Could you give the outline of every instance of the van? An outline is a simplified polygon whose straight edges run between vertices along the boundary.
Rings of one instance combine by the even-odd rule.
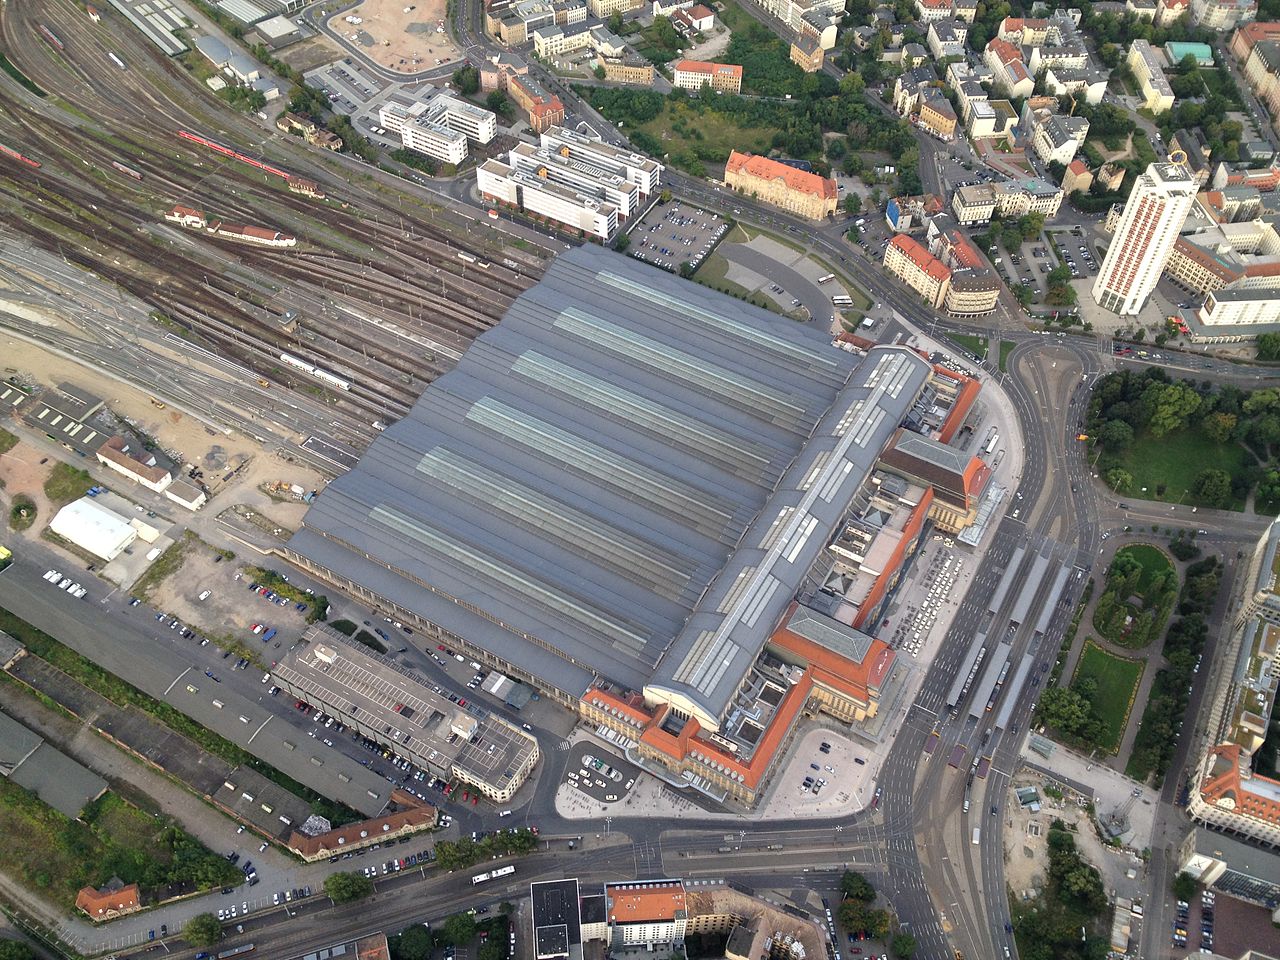
[[[199,601],[205,601],[211,594],[211,590],[206,589],[199,594]]]
[[[475,661],[470,661],[469,666],[474,670],[478,671],[482,669],[481,665]]]
[[[499,818],[503,818],[511,815],[512,811],[508,809],[509,810],[504,810],[499,813]]]

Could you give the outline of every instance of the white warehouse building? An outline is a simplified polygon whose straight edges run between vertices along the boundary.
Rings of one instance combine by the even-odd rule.
[[[128,519],[102,505],[92,498],[86,496],[64,506],[55,516],[50,524],[50,530],[73,544],[106,561],[114,560],[138,538],[138,532]]]

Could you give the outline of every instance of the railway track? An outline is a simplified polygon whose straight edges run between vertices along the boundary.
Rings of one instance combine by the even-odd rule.
[[[495,324],[517,294],[536,281],[541,262],[518,251],[496,251],[518,265],[513,271],[500,263],[486,230],[479,240],[437,221],[449,214],[360,183],[333,180],[331,159],[304,153],[286,153],[275,137],[211,99],[179,65],[165,58],[114,12],[95,25],[69,0],[8,0],[0,14],[0,32],[18,69],[76,111],[68,114],[0,82],[0,136],[44,164],[37,172],[0,162],[0,221],[5,228],[109,280],[173,320],[206,346],[283,385],[298,385],[299,377],[281,375],[278,352],[300,353],[351,381],[352,389],[333,401],[334,409],[365,423],[406,410],[424,386],[451,366],[476,336]],[[260,249],[192,232],[187,243],[153,225],[175,201],[209,210],[212,215],[273,226],[300,236],[297,250]],[[176,138],[177,129],[199,129],[229,144],[246,141],[259,145],[241,150],[284,156],[271,162],[318,182],[339,201],[321,202],[284,190],[274,177]],[[281,332],[279,317],[288,296],[313,308],[302,315],[301,338]],[[46,43],[25,42],[46,22],[65,44],[61,52]],[[460,252],[493,265],[482,271],[458,259]],[[111,166],[114,161],[140,172],[138,181]],[[128,69],[114,65],[108,54],[120,56]]]

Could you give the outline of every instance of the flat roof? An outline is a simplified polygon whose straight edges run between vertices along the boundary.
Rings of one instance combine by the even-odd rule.
[[[83,807],[107,790],[108,784],[104,779],[62,752],[17,720],[0,711],[0,774],[33,793],[44,803],[71,818],[78,817]]]
[[[531,905],[531,920],[537,957],[569,956],[571,951],[575,954],[579,953],[582,940],[579,900],[579,885],[576,877],[557,880],[535,882],[530,885]]]
[[[478,716],[448,699],[447,693],[439,692],[416,675],[321,623],[309,626],[296,650],[281,661],[271,672],[288,690],[309,693],[346,722],[379,732],[378,740],[389,741],[393,736],[401,751],[435,769],[447,771],[455,767],[500,790],[505,790],[536,748],[534,739],[494,715]]]
[[[607,915],[610,922],[616,924],[669,922],[688,915],[684,883],[679,880],[657,880],[606,884]]]
[[[928,364],[903,348],[880,348],[865,360],[831,348],[825,336],[609,251],[587,246],[559,256],[542,281],[519,297],[500,324],[477,339],[455,369],[429,386],[409,415],[378,436],[356,468],[334,481],[315,502],[288,550],[470,641],[557,689],[579,697],[597,674],[637,689],[685,652],[675,639],[735,556],[746,532],[780,490],[792,507],[805,496],[800,486],[818,459],[846,458],[840,474],[867,470],[925,380]],[[821,500],[824,526],[833,527],[845,504]],[[824,497],[843,489],[836,476]],[[775,624],[760,624],[760,644]]]

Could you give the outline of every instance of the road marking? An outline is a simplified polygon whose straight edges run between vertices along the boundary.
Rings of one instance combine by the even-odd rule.
[[[167,696],[172,689],[176,685],[190,672],[192,668],[188,667],[173,680],[164,692],[164,696]]]
[[[272,717],[268,716],[267,718],[250,737],[246,743],[252,743],[256,737],[265,727],[265,726],[271,722]]]

